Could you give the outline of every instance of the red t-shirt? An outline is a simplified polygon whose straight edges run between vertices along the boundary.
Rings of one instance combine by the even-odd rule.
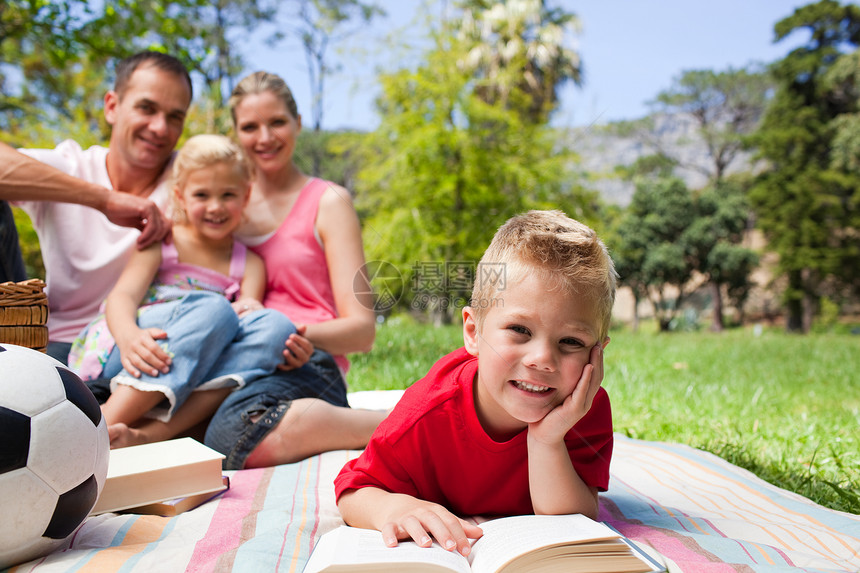
[[[456,515],[517,515],[534,513],[529,492],[526,429],[507,442],[496,442],[487,435],[477,417],[473,394],[478,361],[463,348],[440,359],[426,376],[411,386],[389,416],[380,424],[363,454],[346,464],[334,481],[337,499],[347,490],[371,486],[441,504]],[[574,467],[585,483],[602,491],[607,490],[613,441],[610,405],[607,393],[600,388],[589,411],[564,438]]]

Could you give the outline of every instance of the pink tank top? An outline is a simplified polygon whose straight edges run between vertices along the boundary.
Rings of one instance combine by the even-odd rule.
[[[314,324],[330,320],[338,316],[325,254],[315,232],[315,225],[322,195],[329,187],[330,183],[313,177],[302,189],[291,210],[273,236],[259,245],[249,248],[264,259],[267,276],[267,285],[264,303],[267,308],[272,308],[281,311],[296,324]],[[343,373],[348,369],[349,361],[343,356],[334,356]]]
[[[149,293],[149,300],[144,299],[144,303],[157,302],[163,300],[168,300],[184,295],[186,290],[206,290],[223,294],[228,300],[233,301],[239,293],[242,279],[244,275],[246,255],[247,250],[244,244],[234,240],[228,276],[214,270],[187,263],[178,262],[179,257],[175,244],[171,242],[162,242],[162,259],[159,269]]]

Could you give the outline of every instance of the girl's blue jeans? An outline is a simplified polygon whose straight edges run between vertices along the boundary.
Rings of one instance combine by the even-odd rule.
[[[141,328],[160,328],[168,334],[167,338],[157,342],[173,357],[169,373],[153,376],[143,373],[137,379],[122,368],[118,349],[114,348],[104,367],[102,377],[135,381],[133,385],[163,392],[169,397],[171,412],[185,401],[192,391],[245,385],[274,372],[283,359],[284,344],[288,336],[297,331],[292,322],[280,312],[268,309],[258,310],[239,318],[227,299],[220,294],[203,291],[194,291],[177,300],[155,304],[139,315],[138,324]]]
[[[342,374],[331,354],[317,348],[308,362],[298,369],[276,371],[232,392],[222,403],[210,422],[205,435],[205,444],[227,456],[223,463],[224,469],[242,469],[248,456],[269,432],[281,423],[293,400],[304,398],[318,398],[336,406],[348,407],[346,387]]]

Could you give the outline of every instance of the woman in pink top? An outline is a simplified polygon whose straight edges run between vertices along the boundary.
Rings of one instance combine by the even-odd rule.
[[[345,354],[370,351],[375,337],[375,316],[367,278],[359,221],[348,190],[335,184],[304,175],[292,159],[302,122],[289,88],[279,76],[259,71],[243,79],[233,91],[230,104],[238,141],[255,168],[255,182],[238,237],[263,258],[268,275],[264,305],[281,311],[292,319],[299,330],[285,341],[284,364],[279,371],[230,394],[213,417],[206,434],[206,444],[226,454],[226,468],[269,466],[297,461],[326,450],[363,448],[385,413],[348,408],[344,375],[348,367]]]

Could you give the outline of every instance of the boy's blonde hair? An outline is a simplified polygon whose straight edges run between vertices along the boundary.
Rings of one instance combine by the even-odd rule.
[[[190,173],[220,163],[225,163],[231,166],[236,174],[244,180],[250,183],[252,179],[252,171],[239,146],[226,136],[214,134],[201,134],[190,137],[176,155],[173,162],[171,177],[173,189],[180,190],[184,187]],[[183,223],[186,219],[186,215],[176,199],[176,192],[170,195],[172,200],[172,212],[175,223]]]
[[[560,210],[530,211],[512,218],[499,228],[480,261],[470,302],[477,321],[481,325],[488,309],[492,307],[496,295],[504,290],[506,281],[514,281],[528,273],[536,273],[547,284],[547,290],[560,288],[571,295],[591,297],[596,305],[601,323],[600,340],[607,335],[615,298],[617,275],[613,262],[605,245],[590,227],[570,218]]]

